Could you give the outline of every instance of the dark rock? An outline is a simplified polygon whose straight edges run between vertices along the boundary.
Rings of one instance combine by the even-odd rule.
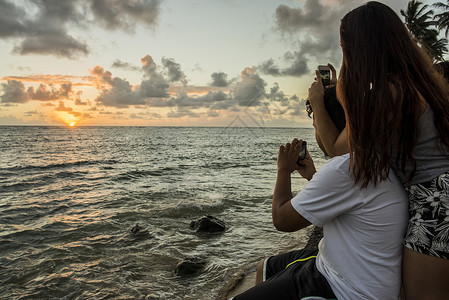
[[[149,234],[148,230],[146,230],[137,224],[131,229],[132,234],[135,236],[140,236],[147,235]]]
[[[190,227],[191,229],[196,231],[197,232],[204,232],[211,233],[222,232],[225,230],[226,226],[224,222],[224,221],[218,219],[212,216],[204,216],[190,223]]]
[[[178,263],[176,267],[175,272],[178,276],[182,276],[191,275],[195,274],[202,270],[206,264],[206,261],[200,258],[196,257],[192,258],[186,258],[182,260]]]

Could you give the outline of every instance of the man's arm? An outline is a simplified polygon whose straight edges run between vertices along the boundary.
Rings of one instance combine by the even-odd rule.
[[[292,206],[290,200],[292,199],[291,184],[291,173],[300,168],[310,168],[310,163],[311,159],[308,153],[304,161],[305,167],[298,167],[296,163],[299,153],[301,142],[295,139],[292,142],[280,147],[278,158],[278,169],[272,204],[272,217],[274,226],[280,231],[290,232],[299,230],[310,225],[311,223],[300,215]],[[306,179],[310,180],[311,176]],[[314,169],[313,163],[312,161],[313,171]]]

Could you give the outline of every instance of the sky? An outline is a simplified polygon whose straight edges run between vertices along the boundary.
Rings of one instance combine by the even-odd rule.
[[[309,86],[315,80],[314,72],[318,65],[330,63],[338,69],[341,63],[341,51],[339,43],[339,26],[341,18],[348,12],[366,2],[358,0],[137,0],[130,1],[108,0],[0,0],[0,125],[151,126],[200,126],[311,127],[312,123],[305,113],[304,104]],[[398,13],[408,5],[406,0],[382,1]]]

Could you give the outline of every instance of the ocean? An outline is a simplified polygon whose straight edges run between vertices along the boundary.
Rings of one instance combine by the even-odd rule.
[[[2,126],[0,133],[0,299],[144,299],[149,295],[162,299],[219,299],[224,296],[226,286],[235,275],[263,258],[305,244],[307,235],[305,230],[294,233],[277,232],[271,221],[271,203],[276,174],[276,159],[279,146],[297,137],[307,140],[309,151],[318,169],[326,160],[316,144],[313,128],[263,128],[233,127],[211,128],[163,127],[76,127]],[[190,222],[205,215],[213,215],[226,223],[226,230],[219,234],[197,234],[189,228]],[[207,263],[196,275],[178,276],[174,271],[178,262],[187,257],[198,257]],[[293,193],[297,193],[307,182],[295,173],[292,180]],[[130,229],[137,224],[147,230],[149,234],[134,236]]]

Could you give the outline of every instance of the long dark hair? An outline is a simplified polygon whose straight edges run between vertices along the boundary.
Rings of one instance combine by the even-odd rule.
[[[394,163],[398,170],[404,172],[406,161],[410,161],[413,169],[408,180],[415,174],[416,162],[412,155],[412,151],[417,141],[419,121],[427,103],[434,113],[434,123],[440,139],[438,145],[439,149],[443,152],[443,144],[449,148],[449,93],[446,82],[437,71],[428,55],[417,44],[395,12],[386,5],[372,1],[348,13],[341,21],[340,34],[343,53],[343,61],[337,86],[338,96],[345,106],[351,164],[357,182],[362,181],[365,188],[370,181],[375,184],[380,180],[385,180],[388,176],[391,163]],[[396,162],[391,162],[393,148],[398,153]]]

